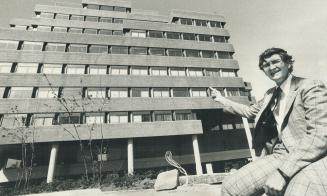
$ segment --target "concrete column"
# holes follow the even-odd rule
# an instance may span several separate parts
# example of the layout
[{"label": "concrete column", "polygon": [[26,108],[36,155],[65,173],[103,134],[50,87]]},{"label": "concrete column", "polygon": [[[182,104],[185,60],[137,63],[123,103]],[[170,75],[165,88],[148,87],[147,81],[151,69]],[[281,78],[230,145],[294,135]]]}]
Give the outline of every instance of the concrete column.
[{"label": "concrete column", "polygon": [[57,143],[53,143],[52,146],[50,155],[50,159],[49,164],[47,178],[47,183],[49,183],[53,182],[54,175],[55,169],[56,160],[58,151],[59,144]]},{"label": "concrete column", "polygon": [[202,169],[201,160],[200,155],[198,142],[197,135],[192,135],[192,141],[194,153],[196,167],[196,171],[197,175],[199,175],[203,174]]},{"label": "concrete column", "polygon": [[243,117],[242,118],[242,119],[244,127],[245,130],[248,143],[250,152],[251,154],[252,160],[255,160],[256,158],[254,149],[252,149],[252,137],[248,122],[247,118]]},{"label": "concrete column", "polygon": [[206,168],[207,174],[213,174],[213,170],[212,165],[211,163],[206,163]]},{"label": "concrete column", "polygon": [[134,171],[134,162],[133,147],[133,139],[131,138],[128,139],[127,149],[127,153],[128,169],[128,173],[129,175],[133,175]]}]

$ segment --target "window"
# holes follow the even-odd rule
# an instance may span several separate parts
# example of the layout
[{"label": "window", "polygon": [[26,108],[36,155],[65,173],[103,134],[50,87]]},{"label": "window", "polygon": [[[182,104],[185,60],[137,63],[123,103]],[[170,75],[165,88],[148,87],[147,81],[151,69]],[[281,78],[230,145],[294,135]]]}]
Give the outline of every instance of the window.
[{"label": "window", "polygon": [[104,123],[105,118],[105,114],[103,113],[87,113],[85,114],[86,120],[86,124],[99,124]]},{"label": "window", "polygon": [[68,51],[69,52],[74,52],[87,53],[87,45],[79,44],[69,44]]},{"label": "window", "polygon": [[73,27],[69,28],[69,32],[72,33],[76,33],[80,34],[84,31],[83,30],[82,28],[71,28]]},{"label": "window", "polygon": [[192,88],[192,97],[207,97],[207,93],[205,88]]},{"label": "window", "polygon": [[244,127],[243,123],[235,123],[236,130],[237,129],[243,129]]},{"label": "window", "polygon": [[60,124],[80,124],[80,120],[81,118],[79,113],[61,113],[60,115],[59,113],[58,122]]},{"label": "window", "polygon": [[218,53],[218,58],[221,59],[232,59],[232,56],[230,52],[226,52],[220,51]]},{"label": "window", "polygon": [[66,87],[68,88],[63,88],[62,92],[61,97],[68,98],[82,98],[82,88],[72,88]]},{"label": "window", "polygon": [[118,18],[114,18],[113,21],[113,23],[123,23],[123,19]]},{"label": "window", "polygon": [[214,21],[210,21],[210,26],[213,27],[222,28],[222,24],[219,22]]},{"label": "window", "polygon": [[226,88],[227,94],[227,96],[240,96],[239,89],[237,88]]},{"label": "window", "polygon": [[214,42],[220,42],[224,43],[228,41],[227,40],[224,36],[213,36]]},{"label": "window", "polygon": [[122,12],[126,12],[128,10],[124,7],[119,7],[115,6],[114,9],[114,11]]},{"label": "window", "polygon": [[66,44],[60,43],[47,43],[45,49],[45,51],[52,51],[65,52],[66,48]]},{"label": "window", "polygon": [[151,121],[151,117],[150,112],[133,112],[133,121],[134,123],[141,122],[149,122]]},{"label": "window", "polygon": [[173,88],[173,97],[190,97],[190,96],[189,92],[187,88]]},{"label": "window", "polygon": [[213,51],[202,51],[202,58],[215,58],[215,52]]},{"label": "window", "polygon": [[97,29],[91,29],[85,28],[84,31],[85,34],[97,34]]},{"label": "window", "polygon": [[126,66],[112,66],[111,69],[111,74],[114,75],[128,75],[128,67]]},{"label": "window", "polygon": [[114,30],[113,32],[113,36],[114,35],[122,36],[123,35],[123,31],[119,30]]},{"label": "window", "polygon": [[202,77],[203,75],[202,69],[200,68],[201,69],[191,68],[189,70],[189,76],[194,77]]},{"label": "window", "polygon": [[186,57],[200,57],[200,54],[198,50],[185,50],[185,53]]},{"label": "window", "polygon": [[43,42],[34,42],[24,41],[22,46],[21,50],[27,50],[38,51],[42,51],[43,46]]},{"label": "window", "polygon": [[234,129],[234,128],[232,123],[226,123],[222,124],[222,129],[225,130],[230,130]]},{"label": "window", "polygon": [[103,66],[91,65],[89,67],[89,74],[98,75],[106,75],[107,73],[107,66],[105,66],[101,65]]},{"label": "window", "polygon": [[83,21],[84,21],[84,16],[78,15],[71,15],[70,20]]},{"label": "window", "polygon": [[69,14],[56,14],[55,17],[55,19],[58,19],[69,20]]},{"label": "window", "polygon": [[132,88],[132,97],[149,97],[149,88]]},{"label": "window", "polygon": [[0,47],[1,49],[16,50],[18,49],[18,43],[20,42],[16,41],[2,40],[0,40]]},{"label": "window", "polygon": [[128,47],[126,46],[111,46],[111,53],[114,54],[128,54]]},{"label": "window", "polygon": [[206,69],[206,76],[219,77],[220,77],[220,74],[218,69]]},{"label": "window", "polygon": [[85,21],[94,22],[98,22],[98,17],[94,16],[86,16],[85,19]]},{"label": "window", "polygon": [[38,25],[36,29],[38,30],[36,31],[50,32],[51,30],[51,26],[46,26]]},{"label": "window", "polygon": [[43,64],[43,73],[48,74],[61,74],[62,72],[62,65],[60,64]]},{"label": "window", "polygon": [[34,114],[33,117],[33,122],[32,124],[37,127],[38,126],[49,126],[53,125],[54,116],[56,115],[53,114]]},{"label": "window", "polygon": [[100,10],[111,11],[113,11],[113,6],[101,5],[100,8]]},{"label": "window", "polygon": [[147,55],[147,48],[143,47],[130,47],[130,54],[139,55]]},{"label": "window", "polygon": [[155,121],[172,121],[172,113],[169,111],[157,111],[154,113],[155,119]]},{"label": "window", "polygon": [[138,37],[145,38],[146,36],[146,31],[131,31],[131,36],[134,37]]},{"label": "window", "polygon": [[170,73],[171,76],[186,76],[185,69],[186,68],[171,68]]},{"label": "window", "polygon": [[54,18],[54,13],[51,13],[41,12],[40,15],[41,18],[45,18],[52,19]]},{"label": "window", "polygon": [[167,88],[153,88],[153,97],[169,97],[169,89]]},{"label": "window", "polygon": [[172,32],[167,32],[166,35],[168,39],[180,39],[180,33]]},{"label": "window", "polygon": [[132,69],[131,74],[134,75],[148,75],[148,68],[146,67],[132,67]]},{"label": "window", "polygon": [[110,88],[110,97],[113,98],[124,98],[128,97],[128,89],[126,88]]},{"label": "window", "polygon": [[37,73],[38,68],[38,64],[36,63],[19,63],[18,62],[17,67],[16,73]]},{"label": "window", "polygon": [[89,53],[108,53],[108,46],[104,45],[90,45],[89,49]]},{"label": "window", "polygon": [[0,62],[0,73],[10,73],[11,72],[12,64],[13,63]]},{"label": "window", "polygon": [[88,88],[87,91],[87,96],[90,98],[106,98],[106,88]]},{"label": "window", "polygon": [[210,42],[211,40],[211,36],[209,35],[204,35],[200,34],[199,36],[198,34],[199,40],[200,41],[205,41]]},{"label": "window", "polygon": [[203,20],[195,20],[196,27],[197,26],[202,26],[206,27],[207,25],[207,21]]},{"label": "window", "polygon": [[183,40],[196,40],[196,38],[195,34],[189,33],[183,33]]},{"label": "window", "polygon": [[159,31],[149,31],[148,33],[149,37],[156,38],[163,38],[164,36],[163,37],[163,32]]},{"label": "window", "polygon": [[169,56],[183,56],[183,54],[182,49],[167,49],[167,52]]},{"label": "window", "polygon": [[53,27],[52,31],[55,32],[67,32],[67,27]]},{"label": "window", "polygon": [[38,90],[37,94],[37,98],[57,98],[58,96],[59,88],[50,88],[40,87]]},{"label": "window", "polygon": [[112,23],[112,18],[106,17],[100,17],[99,20],[99,22]]},{"label": "window", "polygon": [[176,120],[194,120],[196,119],[194,115],[191,111],[177,111],[175,112]]},{"label": "window", "polygon": [[167,76],[168,75],[167,68],[152,68],[151,71],[152,75],[155,76]]},{"label": "window", "polygon": [[184,25],[193,25],[193,23],[192,19],[180,18],[180,23]]},{"label": "window", "polygon": [[67,68],[66,73],[69,74],[85,74],[85,65],[67,65]]},{"label": "window", "polygon": [[31,98],[32,95],[33,87],[11,87],[9,98]]},{"label": "window", "polygon": [[89,9],[99,10],[100,5],[90,4],[86,6],[88,10]]},{"label": "window", "polygon": [[[225,93],[223,88],[219,87],[212,87],[217,90],[221,93],[222,96],[225,96]],[[209,94],[210,94],[211,97],[211,90]]]},{"label": "window", "polygon": [[1,122],[1,127],[12,128],[18,127],[22,127],[26,125],[27,119],[27,114],[5,114],[4,116],[3,114],[2,124]]},{"label": "window", "polygon": [[109,117],[109,123],[128,123],[128,113],[126,112],[110,112]]},{"label": "window", "polygon": [[236,77],[235,71],[232,69],[222,69],[222,77]]},{"label": "window", "polygon": [[112,30],[100,29],[98,33],[98,34],[103,35],[112,35]]},{"label": "window", "polygon": [[149,50],[149,54],[152,55],[165,56],[165,49],[163,48],[150,48]]}]

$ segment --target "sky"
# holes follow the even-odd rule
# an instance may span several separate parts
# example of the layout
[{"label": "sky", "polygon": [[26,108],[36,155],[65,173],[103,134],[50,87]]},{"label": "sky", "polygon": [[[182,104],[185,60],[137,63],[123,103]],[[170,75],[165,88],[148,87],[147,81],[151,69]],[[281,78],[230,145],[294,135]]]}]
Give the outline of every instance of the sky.
[{"label": "sky", "polygon": [[[321,80],[327,84],[327,11],[326,13],[327,4],[326,0],[249,0],[131,0],[132,4],[132,8],[158,11],[161,15],[168,15],[171,9],[178,9],[223,15],[227,22],[226,27],[231,35],[230,42],[234,46],[235,52],[233,58],[237,60],[240,67],[239,76],[252,83],[253,94],[257,99],[261,99],[266,90],[274,85],[258,68],[258,57],[261,52],[270,47],[281,47],[288,51],[295,59],[293,75]],[[81,3],[81,0],[1,0],[0,9],[0,23],[1,27],[8,27],[10,18],[29,18],[34,17],[34,8],[35,4],[41,4],[54,5],[54,2],[58,2]]]}]

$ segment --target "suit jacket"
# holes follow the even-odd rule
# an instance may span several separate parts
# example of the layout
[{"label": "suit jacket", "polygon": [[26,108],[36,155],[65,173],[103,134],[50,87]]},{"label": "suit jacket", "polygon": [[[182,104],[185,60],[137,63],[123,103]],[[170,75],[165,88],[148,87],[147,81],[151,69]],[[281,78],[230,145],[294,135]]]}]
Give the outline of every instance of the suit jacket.
[{"label": "suit jacket", "polygon": [[[279,137],[289,152],[279,169],[283,171],[287,176],[291,177],[308,165],[326,156],[327,152],[327,90],[324,84],[320,81],[302,78],[293,76],[291,83],[290,91],[287,97],[283,120]],[[225,108],[228,112],[240,115],[247,118],[255,118],[255,125],[270,101],[274,88],[271,88],[265,93],[264,98],[251,106],[247,106],[233,102],[228,103]]]}]

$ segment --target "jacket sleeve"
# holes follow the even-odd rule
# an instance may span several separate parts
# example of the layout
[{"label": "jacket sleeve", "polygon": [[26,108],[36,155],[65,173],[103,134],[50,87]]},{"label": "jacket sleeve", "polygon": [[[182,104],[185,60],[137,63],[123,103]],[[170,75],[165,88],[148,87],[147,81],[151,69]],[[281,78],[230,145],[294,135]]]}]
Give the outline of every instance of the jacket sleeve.
[{"label": "jacket sleeve", "polygon": [[311,80],[302,84],[304,89],[300,91],[298,96],[301,96],[305,116],[306,126],[305,135],[300,139],[297,145],[291,153],[285,159],[279,169],[283,172],[289,177],[293,177],[295,174],[308,165],[318,160],[323,156],[326,155],[327,149],[327,90],[325,86],[322,82]]},{"label": "jacket sleeve", "polygon": [[254,119],[256,115],[259,111],[262,105],[263,101],[263,99],[251,105],[250,106],[238,103],[225,98],[224,97],[224,101],[220,102],[224,105],[224,111],[232,114],[236,114],[249,119]]}]

